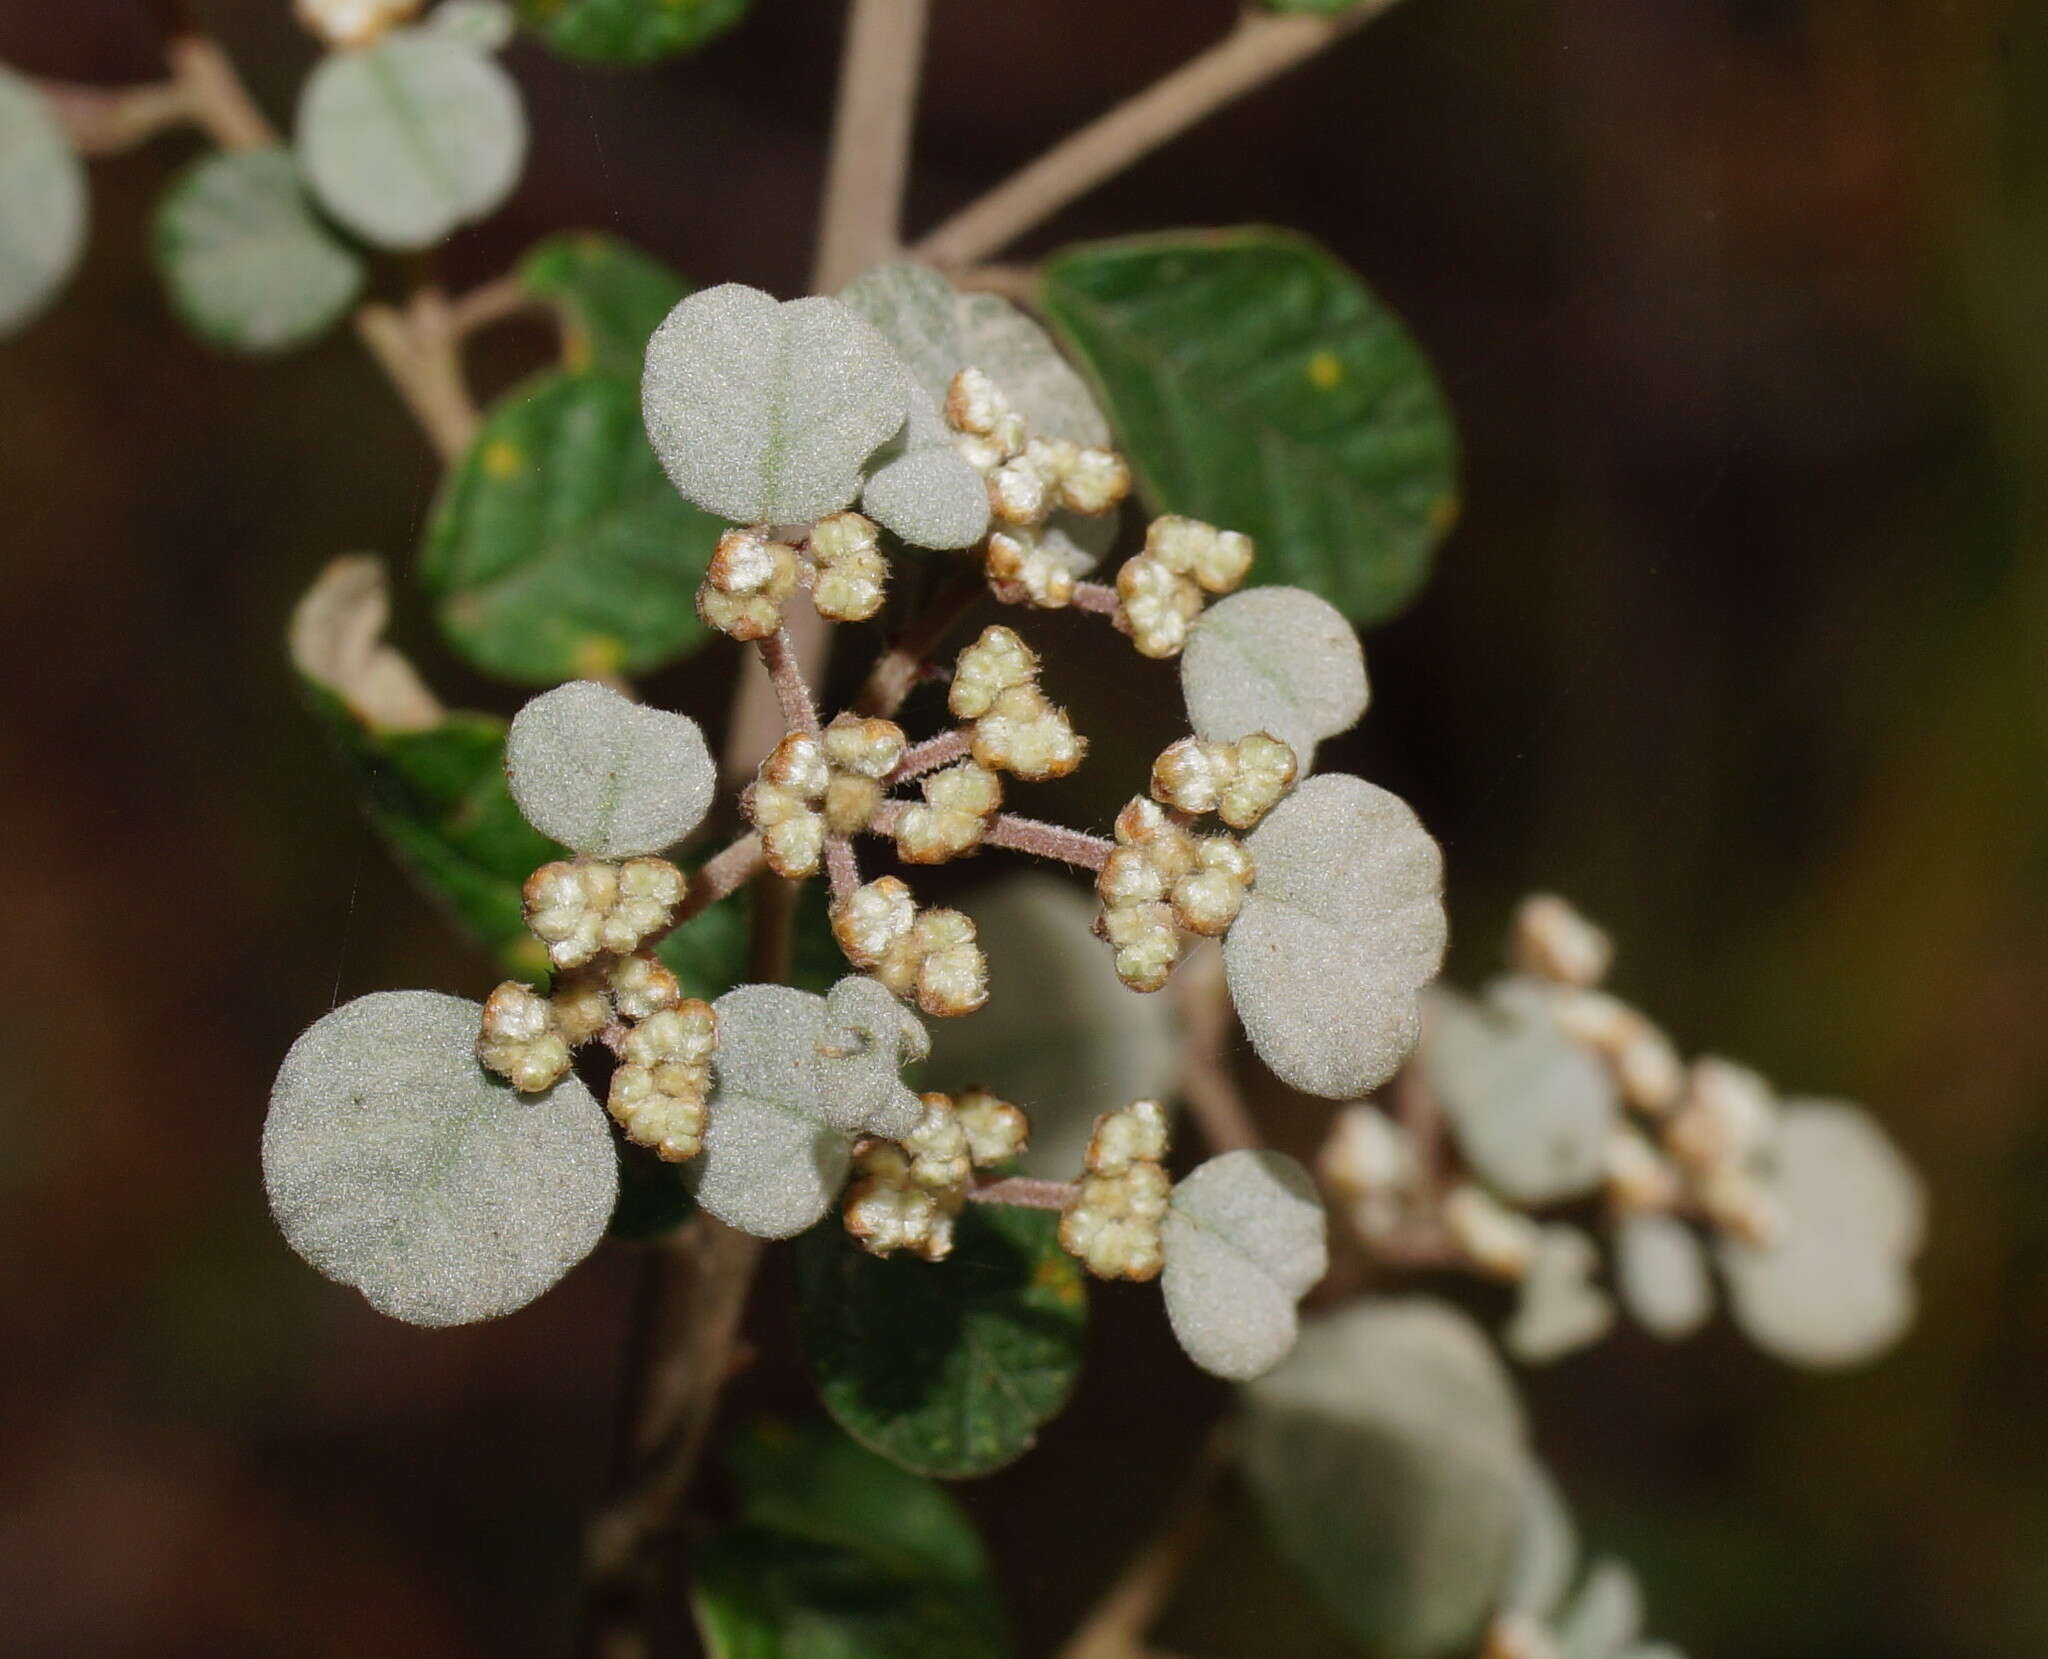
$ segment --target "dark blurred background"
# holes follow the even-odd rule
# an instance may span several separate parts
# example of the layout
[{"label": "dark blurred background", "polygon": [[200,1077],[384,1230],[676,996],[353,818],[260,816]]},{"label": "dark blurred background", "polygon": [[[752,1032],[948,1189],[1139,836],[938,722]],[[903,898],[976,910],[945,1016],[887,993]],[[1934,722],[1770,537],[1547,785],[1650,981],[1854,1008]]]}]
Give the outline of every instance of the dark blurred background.
[{"label": "dark blurred background", "polygon": [[[1624,941],[1618,984],[1695,1048],[1741,1056],[1790,1089],[1865,1100],[1930,1178],[1934,1208],[1921,1323],[1897,1354],[1850,1377],[1791,1374],[1723,1329],[1671,1349],[1628,1334],[1530,1381],[1538,1433],[1594,1537],[1643,1569],[1655,1627],[1701,1658],[2040,1654],[2048,1644],[2048,1448],[2039,1411],[2048,1329],[2048,17],[2027,0],[1408,0],[1378,24],[1077,206],[1021,253],[1121,230],[1270,219],[1325,239],[1400,310],[1439,366],[1463,429],[1465,512],[1419,605],[1368,639],[1376,706],[1346,759],[1409,794],[1448,847],[1458,974],[1486,973],[1512,898],[1534,885],[1569,892]],[[538,1656],[560,1647],[578,1522],[603,1464],[634,1263],[606,1252],[530,1311],[486,1328],[427,1334],[385,1321],[290,1257],[263,1213],[256,1142],[269,1080],[290,1037],[337,999],[392,985],[483,993],[495,976],[406,888],[366,829],[288,681],[279,640],[290,603],[331,555],[371,548],[408,569],[435,478],[427,451],[347,335],[281,365],[223,361],[180,332],[142,256],[149,208],[191,141],[97,165],[93,246],[82,280],[38,327],[0,347],[0,473],[6,992],[0,1004],[0,1654]],[[841,16],[837,0],[760,0],[752,22],[704,55],[649,74],[593,74],[515,47],[537,130],[531,171],[511,207],[448,252],[454,285],[487,278],[547,230],[611,229],[700,278],[802,288]],[[1029,1651],[1046,1652],[1160,1510],[1222,1395],[1173,1354],[1154,1296],[1101,1294],[1085,1394],[1031,1460],[962,1494],[997,1553]],[[913,210],[927,222],[1225,28],[1223,0],[939,0]],[[1160,1632],[1195,1656],[1338,1652],[1234,1530]],[[137,0],[0,10],[0,59],[34,75],[117,83],[157,74],[157,40]],[[313,53],[280,0],[202,5],[280,117]],[[779,1287],[755,1307],[760,1399],[801,1408]],[[451,700],[510,706],[437,648],[409,588],[400,628]],[[513,328],[486,343],[479,379],[499,388],[543,349]],[[1116,684],[1098,669],[1073,695],[1084,731],[1109,724]]]}]

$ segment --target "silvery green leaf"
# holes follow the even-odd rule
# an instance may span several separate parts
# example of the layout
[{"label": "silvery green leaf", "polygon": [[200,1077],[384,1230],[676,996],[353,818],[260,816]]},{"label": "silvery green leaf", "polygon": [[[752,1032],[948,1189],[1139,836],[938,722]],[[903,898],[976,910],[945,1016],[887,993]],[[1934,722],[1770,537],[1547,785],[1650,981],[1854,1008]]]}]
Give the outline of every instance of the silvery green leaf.
[{"label": "silvery green leaf", "polygon": [[308,79],[297,110],[296,141],[300,164],[321,205],[346,227],[378,246],[398,250],[422,249],[498,207],[518,180],[527,147],[526,121],[516,86],[491,58],[471,45],[425,28],[396,30],[367,50],[330,53]]},{"label": "silvery green leaf", "polygon": [[1503,1594],[1502,1611],[1523,1613],[1547,1624],[1563,1604],[1578,1569],[1579,1547],[1576,1525],[1556,1483],[1546,1470],[1532,1461],[1523,1493],[1524,1507],[1513,1571]]},{"label": "silvery green leaf", "polygon": [[70,276],[83,250],[88,221],[88,192],[84,167],[46,100],[27,80],[0,66],[0,336],[13,331],[42,309]]},{"label": "silvery green leaf", "polygon": [[360,1290],[379,1311],[420,1325],[443,1326],[497,1317],[532,1301],[596,1246],[613,1208],[617,1185],[615,1153],[605,1113],[573,1074],[542,1095],[521,1095],[480,1068],[473,1053],[483,1009],[473,1001],[427,992],[384,992],[351,1001],[318,1021],[295,1042],[278,1073],[262,1138],[265,1182],[275,1217],[293,1248],[323,1273]]},{"label": "silvery green leaf", "polygon": [[1547,1364],[1597,1340],[1611,1327],[1614,1309],[1611,1299],[1590,1281],[1598,1262],[1597,1248],[1581,1230],[1562,1223],[1543,1226],[1528,1271],[1520,1286],[1519,1306],[1503,1337],[1510,1352],[1529,1364]]},{"label": "silvery green leaf", "polygon": [[1244,1472],[1276,1548],[1355,1638],[1389,1659],[1423,1659],[1471,1653],[1496,1610],[1515,1563],[1529,1469],[1519,1405],[1489,1342],[1463,1315],[1439,1303],[1417,1299],[1362,1302],[1338,1314],[1305,1322],[1295,1350],[1278,1368],[1245,1387]]},{"label": "silvery green leaf", "polygon": [[1308,773],[1317,743],[1354,725],[1367,709],[1369,690],[1362,648],[1350,624],[1332,605],[1303,589],[1274,586],[1239,592],[1210,607],[1193,626],[1180,662],[1183,693],[1195,732],[1206,740],[1230,742],[1260,730],[1289,743],[1303,773]]},{"label": "silvery green leaf", "polygon": [[198,335],[222,346],[255,354],[288,350],[320,335],[353,303],[363,284],[363,262],[326,229],[309,207],[292,157],[281,149],[214,153],[195,163],[163,197],[154,223],[154,254],[177,312]]},{"label": "silvery green leaf", "polygon": [[[942,551],[971,547],[987,533],[989,518],[987,488],[981,474],[942,436],[935,441],[919,442],[914,438],[896,455],[879,466],[868,478],[862,496],[863,510],[910,545]],[[911,393],[916,402],[926,402],[921,390]]]},{"label": "silvery green leaf", "polygon": [[716,769],[699,727],[689,717],[640,705],[596,682],[577,680],[531,699],[514,719],[507,741],[506,771],[514,799],[529,822],[539,831],[586,855],[611,859],[656,852],[682,839],[704,817],[716,787]]},{"label": "silvery green leaf", "polygon": [[1672,1216],[1654,1213],[1626,1215],[1616,1226],[1614,1240],[1616,1284],[1622,1301],[1636,1321],[1653,1334],[1668,1340],[1691,1335],[1711,1316],[1713,1303],[1704,1250],[1693,1229]]},{"label": "silvery green leaf", "polygon": [[1643,1602],[1640,1587],[1631,1569],[1612,1558],[1596,1561],[1580,1591],[1560,1619],[1556,1631],[1560,1659],[1617,1659],[1642,1634]]},{"label": "silvery green leaf", "polygon": [[1769,1183],[1779,1222],[1776,1238],[1758,1246],[1724,1236],[1717,1247],[1736,1319],[1753,1341],[1791,1363],[1821,1368],[1851,1365],[1869,1359],[1895,1342],[1912,1321],[1916,1298],[1907,1265],[1922,1239],[1924,1202],[1919,1179],[1868,1115],[1847,1103],[1809,1100],[1786,1103],[1772,1150]]},{"label": "silvery green leaf", "polygon": [[781,303],[759,290],[731,283],[691,294],[672,310],[649,342],[643,384],[643,415],[652,444],[677,491],[702,508],[738,523],[804,522],[847,507],[861,489],[863,463],[905,424],[903,367],[885,339],[836,300],[817,296]]},{"label": "silvery green leaf", "polygon": [[1242,1382],[1272,1369],[1294,1345],[1297,1331],[1296,1303],[1327,1271],[1326,1216],[1312,1181],[1296,1160],[1271,1151],[1235,1150],[1208,1160],[1174,1186],[1163,1230],[1165,1264],[1161,1289],[1175,1337],[1198,1365],[1217,1375]]},{"label": "silvery green leaf", "polygon": [[955,1091],[977,1084],[1024,1108],[1032,1123],[1030,1144],[1020,1163],[1024,1173],[1069,1180],[1081,1166],[1096,1115],[1138,1100],[1168,1096],[1176,1073],[1177,1022],[1170,997],[1132,995],[1117,980],[1110,957],[1090,931],[1097,908],[1081,887],[1034,871],[1005,878],[970,892],[960,905],[975,921],[993,984],[1031,988],[1028,995],[996,996],[972,1015],[937,1022],[929,1086]]},{"label": "silvery green leaf", "polygon": [[1541,1000],[1494,994],[1481,1004],[1448,993],[1432,999],[1421,1055],[1425,1078],[1454,1128],[1461,1154],[1500,1194],[1522,1205],[1543,1205],[1586,1194],[1603,1184],[1608,1144],[1621,1123],[1619,1097],[1610,1071],[1559,1027]]},{"label": "silvery green leaf", "polygon": [[421,25],[427,32],[450,39],[479,52],[497,52],[508,44],[517,28],[516,19],[510,7],[501,0],[440,0]]},{"label": "silvery green leaf", "polygon": [[996,383],[1036,436],[1102,446],[1109,442],[1109,428],[1085,383],[1041,327],[1012,304],[996,295],[960,293],[935,271],[919,266],[897,264],[872,267],[841,291],[841,300],[890,340],[926,393],[941,407],[953,377],[964,367],[978,368]]},{"label": "silvery green leaf", "polygon": [[1408,806],[1391,793],[1350,775],[1312,776],[1277,807],[1246,842],[1256,865],[1256,881],[1224,943],[1231,996],[1253,1046],[1276,1076],[1300,1091],[1337,1100],[1358,1099],[1389,1078],[1413,1048],[1419,1031],[1418,993],[1440,967],[1446,940],[1441,853]]},{"label": "silvery green leaf", "polygon": [[837,1129],[899,1138],[914,1129],[924,1112],[919,1095],[902,1082],[901,1069],[929,1056],[931,1042],[925,1024],[875,979],[851,974],[835,983],[825,998],[820,1039],[820,1106],[826,1121]]}]

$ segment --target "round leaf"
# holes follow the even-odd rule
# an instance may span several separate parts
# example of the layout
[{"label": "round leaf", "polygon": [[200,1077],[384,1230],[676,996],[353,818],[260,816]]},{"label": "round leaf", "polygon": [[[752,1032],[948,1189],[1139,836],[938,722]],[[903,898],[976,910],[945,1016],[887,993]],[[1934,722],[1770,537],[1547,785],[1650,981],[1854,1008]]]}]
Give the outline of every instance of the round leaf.
[{"label": "round leaf", "polygon": [[746,14],[751,0],[516,0],[520,21],[550,47],[570,58],[594,64],[629,66],[645,65],[696,48],[730,29]]},{"label": "round leaf", "polygon": [[506,771],[511,790],[523,814],[537,829],[579,852],[605,859],[657,852],[684,838],[705,815],[716,787],[716,768],[698,726],[689,717],[644,706],[593,682],[579,680],[529,700],[512,723],[506,747]]},{"label": "round leaf", "polygon": [[1279,1367],[1244,1389],[1247,1414],[1243,1468],[1275,1546],[1351,1634],[1375,1652],[1402,1659],[1468,1654],[1500,1603],[1521,1538],[1528,1471],[1520,1411],[1507,1378],[1485,1337],[1463,1316],[1438,1302],[1380,1300],[1306,1323],[1294,1352]]},{"label": "round leaf", "polygon": [[1029,1450],[1039,1429],[1063,1408],[1080,1370],[1087,1301],[1079,1269],[1057,1244],[1057,1218],[1046,1212],[970,1204],[956,1222],[954,1250],[944,1262],[870,1255],[832,1219],[801,1240],[796,1255],[800,1331],[807,1360],[828,1410],[856,1440],[914,1471],[952,1479],[987,1474]]},{"label": "round leaf", "polygon": [[1174,1186],[1163,1230],[1165,1262],[1162,1287],[1172,1330],[1190,1357],[1205,1370],[1233,1380],[1246,1380],[1270,1370],[1293,1348],[1297,1332],[1296,1303],[1327,1271],[1326,1217],[1312,1180],[1295,1160],[1271,1151],[1235,1150],[1210,1159]]},{"label": "round leaf", "polygon": [[1455,517],[1455,433],[1427,363],[1390,311],[1344,266],[1311,242],[1268,229],[1201,234],[1180,233],[1072,248],[1045,265],[1042,299],[1046,317],[1100,390],[1148,504],[1252,535],[1261,550],[1254,578],[1309,588],[1359,622],[1380,620],[1402,609],[1425,579],[1432,551]]},{"label": "round leaf", "polygon": [[1502,1611],[1520,1612],[1547,1624],[1563,1604],[1578,1569],[1579,1545],[1575,1522],[1553,1478],[1541,1466],[1532,1462],[1523,1494],[1523,1515],[1514,1568],[1502,1597]]},{"label": "round leaf", "polygon": [[394,250],[422,249],[497,208],[516,184],[524,159],[528,133],[516,86],[492,59],[467,44],[430,30],[396,30],[368,50],[329,54],[308,79],[295,123],[300,163],[316,196],[330,214],[369,242]]},{"label": "round leaf", "polygon": [[376,1309],[430,1327],[464,1323],[507,1314],[539,1296],[597,1244],[614,1204],[618,1179],[605,1113],[573,1075],[539,1096],[521,1096],[482,1069],[473,1055],[482,1009],[468,1000],[427,992],[385,992],[351,1001],[315,1023],[292,1045],[274,1086],[262,1141],[265,1181],[274,1215],[294,1249],[324,1274],[360,1290]]},{"label": "round leaf", "polygon": [[659,667],[707,638],[693,598],[724,525],[675,496],[640,429],[637,397],[632,383],[609,373],[545,374],[494,405],[470,451],[443,486],[426,539],[421,568],[448,638],[480,669],[531,684],[598,672],[641,672]]},{"label": "round leaf", "polygon": [[0,66],[0,335],[14,331],[42,309],[70,276],[83,250],[88,220],[88,192],[84,167],[44,97],[26,80]]},{"label": "round leaf", "polygon": [[1181,686],[1195,732],[1204,739],[1228,743],[1261,731],[1288,742],[1306,774],[1318,742],[1354,726],[1366,709],[1369,694],[1363,653],[1355,633],[1339,611],[1302,589],[1274,587],[1234,594],[1206,611],[1192,629],[1181,659]]},{"label": "round leaf", "polygon": [[948,551],[972,546],[987,532],[989,517],[987,487],[980,473],[949,443],[942,441],[913,444],[869,476],[861,502],[865,512],[909,545]]},{"label": "round leaf", "polygon": [[676,490],[705,510],[736,522],[806,522],[846,507],[860,491],[862,462],[904,425],[903,368],[884,339],[834,299],[813,297],[782,303],[755,289],[731,283],[693,294],[675,307],[648,343],[642,408],[649,437]]},{"label": "round leaf", "polygon": [[1017,995],[995,995],[975,1014],[937,1022],[929,1075],[934,1086],[955,1091],[978,1084],[1021,1106],[1031,1118],[1031,1139],[1020,1165],[1025,1173],[1067,1180],[1081,1167],[1096,1116],[1140,1099],[1167,1097],[1176,1074],[1178,1036],[1172,998],[1128,994],[1091,930],[1096,907],[1074,884],[1049,875],[1028,872],[975,889],[962,901],[987,955],[991,984],[1016,989]]},{"label": "round leaf", "polygon": [[1704,1252],[1696,1234],[1686,1224],[1668,1215],[1644,1213],[1625,1216],[1616,1228],[1614,1240],[1616,1281],[1621,1300],[1638,1323],[1660,1338],[1675,1339],[1692,1334],[1712,1315],[1713,1301]]},{"label": "round leaf", "polygon": [[1604,1182],[1608,1144],[1619,1125],[1620,1103],[1612,1075],[1596,1058],[1566,1035],[1539,1000],[1496,995],[1480,1005],[1447,994],[1433,1001],[1422,1049],[1425,1076],[1456,1131],[1461,1154],[1496,1190],[1521,1205],[1545,1205],[1593,1191]]},{"label": "round leaf", "polygon": [[319,336],[354,302],[364,280],[362,262],[327,231],[311,211],[291,157],[281,150],[215,153],[194,164],[166,194],[155,217],[154,252],[177,312],[197,334],[220,345],[254,354],[287,350]]},{"label": "round leaf", "polygon": [[1419,1029],[1418,992],[1440,967],[1446,940],[1440,851],[1405,803],[1385,790],[1346,774],[1312,776],[1277,807],[1246,842],[1256,865],[1256,881],[1224,944],[1233,1003],[1259,1056],[1283,1081],[1306,1093],[1342,1100],[1359,1098],[1386,1080],[1413,1048]]}]

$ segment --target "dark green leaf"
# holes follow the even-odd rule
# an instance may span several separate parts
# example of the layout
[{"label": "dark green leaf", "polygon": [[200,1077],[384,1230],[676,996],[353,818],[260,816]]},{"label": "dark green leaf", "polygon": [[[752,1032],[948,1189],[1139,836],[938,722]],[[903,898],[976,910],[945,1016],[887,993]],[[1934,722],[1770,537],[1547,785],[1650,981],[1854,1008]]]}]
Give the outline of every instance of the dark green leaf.
[{"label": "dark green leaf", "polygon": [[859,1448],[820,1423],[795,1429],[773,1422],[754,1425],[737,1435],[727,1457],[740,1494],[740,1519],[697,1550],[691,1602],[710,1659],[997,1659],[1010,1652],[1009,1637],[981,1546],[962,1512],[940,1490]]},{"label": "dark green leaf", "polygon": [[696,48],[734,26],[746,13],[750,0],[516,0],[521,23],[562,55],[589,63],[626,66],[643,65]]},{"label": "dark green leaf", "polygon": [[1208,234],[1181,233],[1070,248],[1045,266],[1042,302],[1049,321],[1094,379],[1149,505],[1251,534],[1260,548],[1254,579],[1308,587],[1363,623],[1399,612],[1425,580],[1433,548],[1455,518],[1455,435],[1428,364],[1396,319],[1353,274],[1312,242],[1274,231],[1250,229]]},{"label": "dark green leaf", "polygon": [[541,375],[494,406],[469,454],[447,479],[426,538],[421,570],[449,639],[479,668],[529,685],[653,669],[702,641],[706,632],[694,609],[694,594],[723,524],[679,499],[663,474],[642,431],[638,388],[625,377],[595,371]]},{"label": "dark green leaf", "polygon": [[800,1239],[796,1251],[800,1335],[826,1408],[857,1440],[915,1472],[953,1478],[985,1474],[1014,1460],[1032,1446],[1038,1429],[1065,1405],[1081,1364],[1087,1302],[1080,1271],[1058,1245],[1056,1216],[1022,1208],[970,1205],[958,1219],[954,1252],[939,1264],[903,1255],[880,1259],[859,1248],[834,1215]]},{"label": "dark green leaf", "polygon": [[517,274],[528,291],[559,306],[564,316],[564,365],[572,370],[594,368],[638,381],[648,336],[691,288],[665,265],[616,238],[598,232],[574,232],[552,236],[534,247],[520,263]]},{"label": "dark green leaf", "polygon": [[546,954],[525,928],[520,893],[524,879],[538,866],[563,855],[563,850],[528,826],[511,801],[503,773],[504,721],[481,714],[452,713],[441,725],[422,731],[378,732],[367,726],[333,691],[304,681],[310,700],[360,774],[370,819],[420,886],[506,970],[536,981],[547,972]]}]

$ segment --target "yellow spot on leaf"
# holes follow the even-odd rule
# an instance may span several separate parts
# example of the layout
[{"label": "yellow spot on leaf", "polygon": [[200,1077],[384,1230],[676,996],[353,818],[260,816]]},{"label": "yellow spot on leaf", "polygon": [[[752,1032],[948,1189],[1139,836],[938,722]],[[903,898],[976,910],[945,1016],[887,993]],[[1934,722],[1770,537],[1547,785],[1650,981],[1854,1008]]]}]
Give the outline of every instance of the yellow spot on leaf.
[{"label": "yellow spot on leaf", "polygon": [[518,445],[499,438],[486,445],[482,454],[482,464],[487,475],[496,480],[504,481],[516,476],[526,465],[526,457]]},{"label": "yellow spot on leaf", "polygon": [[617,674],[624,664],[626,646],[617,637],[605,635],[590,635],[579,641],[572,654],[572,670],[580,678],[605,679]]},{"label": "yellow spot on leaf", "polygon": [[1312,385],[1320,390],[1331,390],[1340,385],[1344,377],[1344,370],[1341,360],[1332,352],[1326,349],[1315,352],[1307,363],[1307,377]]},{"label": "yellow spot on leaf", "polygon": [[1064,1257],[1041,1259],[1032,1272],[1034,1289],[1049,1292],[1064,1305],[1071,1306],[1081,1301],[1084,1295],[1078,1274]]}]

